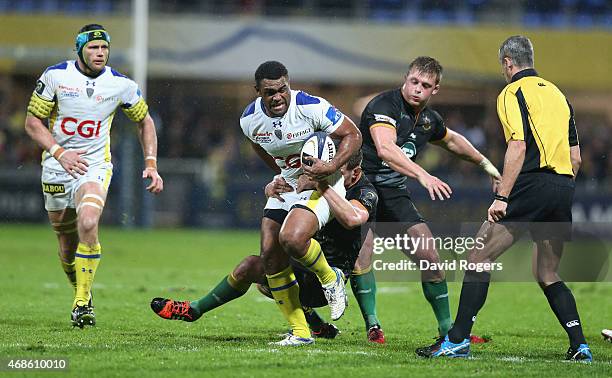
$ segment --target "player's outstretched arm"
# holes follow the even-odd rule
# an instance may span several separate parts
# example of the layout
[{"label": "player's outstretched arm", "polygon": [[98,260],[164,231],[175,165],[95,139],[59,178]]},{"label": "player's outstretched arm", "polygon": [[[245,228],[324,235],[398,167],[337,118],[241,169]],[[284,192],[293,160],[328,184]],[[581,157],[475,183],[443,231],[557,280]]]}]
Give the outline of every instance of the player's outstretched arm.
[{"label": "player's outstretched arm", "polygon": [[435,200],[437,196],[442,201],[445,197],[449,199],[452,192],[450,187],[446,183],[434,176],[430,175],[427,171],[407,157],[396,143],[397,134],[394,128],[383,126],[378,126],[375,124],[369,129],[377,150],[378,157],[388,164],[391,169],[404,175],[418,180],[420,184],[428,190],[431,199]]},{"label": "player's outstretched arm", "polygon": [[138,137],[143,150],[145,165],[142,176],[143,179],[151,178],[151,182],[146,189],[153,194],[159,194],[163,189],[163,180],[157,170],[157,137],[154,122],[148,113],[138,124]]},{"label": "player's outstretched arm", "polygon": [[303,169],[306,175],[315,179],[322,179],[338,171],[361,146],[362,142],[362,138],[361,133],[352,120],[345,115],[343,120],[339,127],[330,135],[331,138],[340,140],[336,154],[331,161],[325,162],[318,159],[310,159],[313,163],[311,166],[303,165]]},{"label": "player's outstretched arm", "polygon": [[88,163],[81,155],[87,152],[84,150],[67,150],[60,147],[48,129],[43,123],[41,119],[34,115],[28,114],[26,118],[25,125],[26,132],[37,144],[50,153],[71,176],[75,178],[87,172]]},{"label": "player's outstretched arm", "polygon": [[459,133],[447,128],[446,134],[444,138],[437,141],[432,141],[432,143],[437,145],[456,155],[462,159],[478,165],[491,177],[494,183],[494,187],[496,187],[501,179],[501,175],[495,166],[481,153],[462,135]]},{"label": "player's outstretched arm", "polygon": [[323,180],[316,184],[317,189],[327,201],[334,214],[336,220],[346,229],[351,229],[362,225],[366,223],[369,217],[368,211],[362,203],[356,200],[348,200],[336,192],[333,188],[328,185],[327,181]]}]

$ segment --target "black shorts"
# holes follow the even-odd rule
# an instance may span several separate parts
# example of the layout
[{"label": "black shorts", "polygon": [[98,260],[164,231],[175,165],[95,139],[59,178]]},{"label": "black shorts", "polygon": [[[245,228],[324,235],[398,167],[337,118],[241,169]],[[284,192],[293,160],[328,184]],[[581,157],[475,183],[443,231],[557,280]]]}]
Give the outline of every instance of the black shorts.
[{"label": "black shorts", "polygon": [[377,233],[382,236],[390,234],[404,233],[406,229],[414,225],[426,222],[415,206],[411,198],[408,188],[403,188],[376,186],[377,193],[379,198],[377,207],[376,218],[376,223],[395,223],[395,225],[388,224],[376,227]]},{"label": "black shorts", "polygon": [[575,187],[575,182],[571,177],[550,172],[532,172],[530,173],[523,173],[519,175],[510,194],[506,214],[500,223],[509,223],[530,231],[534,241],[555,239],[562,240],[571,240],[572,205]]}]

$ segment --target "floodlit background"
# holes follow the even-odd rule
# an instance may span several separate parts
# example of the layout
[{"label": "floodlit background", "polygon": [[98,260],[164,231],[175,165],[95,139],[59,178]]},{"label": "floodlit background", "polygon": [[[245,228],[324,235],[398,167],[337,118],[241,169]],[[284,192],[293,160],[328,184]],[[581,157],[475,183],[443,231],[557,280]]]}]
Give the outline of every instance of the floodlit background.
[{"label": "floodlit background", "polygon": [[[262,61],[274,59],[287,64],[293,87],[326,98],[357,123],[363,106],[374,94],[400,85],[408,63],[418,55],[430,55],[439,59],[445,70],[441,91],[430,104],[444,116],[447,126],[462,133],[500,168],[506,147],[495,109],[496,96],[505,84],[497,60],[497,49],[505,37],[521,33],[533,39],[537,71],[562,89],[574,106],[583,156],[574,211],[575,221],[612,222],[610,199],[612,168],[608,154],[612,147],[612,2],[603,0],[553,0],[531,1],[473,0],[403,0],[255,0],[175,1],[63,0],[0,0],[0,222],[46,222],[40,186],[40,150],[24,132],[25,109],[36,80],[46,67],[66,59],[74,59],[74,38],[79,28],[86,23],[102,23],[113,37],[109,65],[139,81],[144,90],[159,134],[159,169],[165,180],[165,192],[154,199],[144,191],[139,176],[143,160],[133,127],[123,115],[116,117],[112,133],[114,175],[103,223],[127,226],[188,226],[212,228],[257,228],[264,201],[262,188],[272,175],[251,150],[238,125],[244,107],[254,99],[253,72]],[[482,220],[491,197],[486,176],[477,167],[459,161],[437,147],[430,147],[417,161],[434,174],[451,183],[455,197],[441,206],[428,200],[419,184],[411,182],[417,204],[428,219]]]}]

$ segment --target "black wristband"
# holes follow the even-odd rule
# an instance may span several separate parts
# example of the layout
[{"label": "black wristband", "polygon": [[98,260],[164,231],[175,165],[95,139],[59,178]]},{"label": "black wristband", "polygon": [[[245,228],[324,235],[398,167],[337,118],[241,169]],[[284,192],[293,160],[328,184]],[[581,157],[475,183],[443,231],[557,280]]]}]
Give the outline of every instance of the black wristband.
[{"label": "black wristband", "polygon": [[494,199],[497,200],[508,203],[508,197],[503,196],[496,193],[494,196]]}]

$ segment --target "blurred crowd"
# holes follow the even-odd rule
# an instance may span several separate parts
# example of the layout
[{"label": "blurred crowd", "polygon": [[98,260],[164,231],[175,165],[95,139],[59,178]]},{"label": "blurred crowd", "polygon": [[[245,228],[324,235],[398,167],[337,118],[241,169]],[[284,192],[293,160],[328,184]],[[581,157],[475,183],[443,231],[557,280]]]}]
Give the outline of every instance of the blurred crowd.
[{"label": "blurred crowd", "polygon": [[[603,27],[607,28],[612,27],[612,2],[608,0],[521,0],[509,2],[505,0],[149,0],[152,14],[185,13],[195,13],[217,15],[250,15],[349,18],[353,18],[384,22],[392,21],[402,23],[424,22],[428,23],[445,24],[500,23],[518,23],[528,26],[566,27],[570,25],[584,28]],[[0,0],[0,13],[14,12],[19,13],[43,12],[50,13],[85,14],[125,14],[131,11],[131,2],[122,0]]]},{"label": "blurred crowd", "polygon": [[[211,172],[210,176],[221,183],[231,180],[248,180],[250,175],[260,172],[266,173],[267,169],[253,152],[239,128],[238,119],[247,102],[226,97],[207,91],[198,96],[180,85],[162,86],[165,90],[155,90],[160,84],[150,86],[148,101],[158,129],[159,139],[159,154],[160,158],[191,159],[204,162]],[[41,151],[25,133],[24,126],[26,108],[35,81],[34,77],[0,76],[0,167],[11,168],[40,162]],[[597,187],[608,185],[612,180],[612,161],[607,157],[612,148],[612,124],[605,117],[577,112],[576,118],[582,153],[583,164],[578,180],[588,186]],[[477,106],[463,107],[439,105],[435,108],[442,114],[448,127],[463,134],[498,167],[502,167],[505,148],[503,135],[495,112],[487,112]],[[467,183],[483,179],[482,173],[470,164],[459,160],[435,146],[430,146],[427,151],[420,155],[418,162],[433,173],[453,181]],[[133,129],[129,127],[120,127],[129,122],[122,116],[116,118],[113,133],[114,140]],[[359,115],[351,114],[354,120],[359,121]],[[223,193],[223,186],[217,186],[219,191]]]}]

